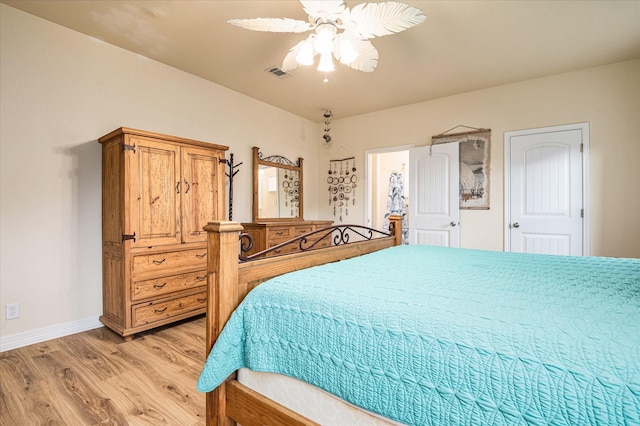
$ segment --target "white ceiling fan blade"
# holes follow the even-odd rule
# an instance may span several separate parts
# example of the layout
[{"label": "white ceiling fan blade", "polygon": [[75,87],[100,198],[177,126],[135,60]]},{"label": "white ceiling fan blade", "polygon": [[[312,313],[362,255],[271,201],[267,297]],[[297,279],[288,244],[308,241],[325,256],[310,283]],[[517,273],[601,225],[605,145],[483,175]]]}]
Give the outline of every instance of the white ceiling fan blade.
[{"label": "white ceiling fan blade", "polygon": [[364,38],[378,37],[400,32],[424,22],[426,17],[421,10],[403,3],[390,1],[392,2],[372,3],[361,3],[350,10],[350,19],[356,25],[350,29]]},{"label": "white ceiling fan blade", "polygon": [[347,64],[350,68],[365,72],[372,72],[376,68],[378,60],[378,51],[369,40],[352,40],[352,43],[358,54],[357,58],[351,63]]},{"label": "white ceiling fan blade", "polygon": [[303,40],[290,49],[289,53],[285,57],[282,64],[281,69],[282,71],[287,72],[298,67],[298,63],[296,57],[300,50],[301,46],[304,41]]},{"label": "white ceiling fan blade", "polygon": [[300,0],[304,10],[309,16],[316,19],[319,18],[335,18],[344,12],[345,8],[344,2],[341,0]]},{"label": "white ceiling fan blade", "polygon": [[285,32],[300,33],[312,30],[314,27],[309,23],[304,21],[287,18],[253,18],[251,19],[228,19],[228,23],[242,28],[255,31],[274,32]]}]

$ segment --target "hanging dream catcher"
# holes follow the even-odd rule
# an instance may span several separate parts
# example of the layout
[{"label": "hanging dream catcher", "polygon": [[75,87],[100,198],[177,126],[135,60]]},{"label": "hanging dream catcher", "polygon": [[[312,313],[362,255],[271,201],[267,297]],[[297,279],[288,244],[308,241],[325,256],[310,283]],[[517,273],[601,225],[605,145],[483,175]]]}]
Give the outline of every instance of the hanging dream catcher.
[{"label": "hanging dream catcher", "polygon": [[348,216],[349,212],[349,206],[355,206],[355,192],[358,182],[357,172],[355,157],[343,158],[345,159],[330,160],[327,180],[329,196],[329,205],[333,207],[333,216],[337,218],[342,222],[344,216]]},{"label": "hanging dream catcher", "polygon": [[282,180],[282,184],[284,196],[285,207],[290,208],[290,213],[291,217],[297,216],[297,212],[299,204],[299,186],[300,182],[299,175],[299,171],[287,170],[284,175],[284,179]]}]

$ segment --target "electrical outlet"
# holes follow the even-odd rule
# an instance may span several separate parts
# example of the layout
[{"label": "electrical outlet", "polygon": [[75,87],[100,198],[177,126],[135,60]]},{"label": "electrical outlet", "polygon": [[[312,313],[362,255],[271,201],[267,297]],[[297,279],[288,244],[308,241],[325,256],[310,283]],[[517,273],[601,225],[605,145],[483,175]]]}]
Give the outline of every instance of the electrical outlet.
[{"label": "electrical outlet", "polygon": [[14,303],[12,304],[6,304],[6,319],[9,320],[19,318],[20,313],[19,312],[19,305],[18,303]]}]

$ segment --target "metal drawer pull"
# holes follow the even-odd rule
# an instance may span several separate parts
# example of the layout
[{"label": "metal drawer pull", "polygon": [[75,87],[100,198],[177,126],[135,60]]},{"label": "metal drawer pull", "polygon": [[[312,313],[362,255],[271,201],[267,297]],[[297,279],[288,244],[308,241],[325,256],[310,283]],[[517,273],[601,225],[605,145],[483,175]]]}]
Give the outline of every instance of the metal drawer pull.
[{"label": "metal drawer pull", "polygon": [[197,301],[201,303],[205,303],[207,299],[205,298],[198,298]]},{"label": "metal drawer pull", "polygon": [[199,281],[202,281],[206,279],[206,275],[204,276],[198,276],[195,278]]},{"label": "metal drawer pull", "polygon": [[153,260],[153,262],[154,264],[159,265],[165,262],[166,261],[166,257],[165,259],[160,260],[162,261]]},{"label": "metal drawer pull", "polygon": [[201,259],[205,257],[207,253],[206,252],[204,254],[198,255],[194,255],[198,258]]},{"label": "metal drawer pull", "polygon": [[154,313],[158,314],[162,314],[163,313],[167,310],[168,307],[166,306],[162,309],[158,309],[154,310]]},{"label": "metal drawer pull", "polygon": [[153,288],[158,290],[161,289],[165,286],[166,286],[167,283],[165,282],[161,284],[154,284]]}]

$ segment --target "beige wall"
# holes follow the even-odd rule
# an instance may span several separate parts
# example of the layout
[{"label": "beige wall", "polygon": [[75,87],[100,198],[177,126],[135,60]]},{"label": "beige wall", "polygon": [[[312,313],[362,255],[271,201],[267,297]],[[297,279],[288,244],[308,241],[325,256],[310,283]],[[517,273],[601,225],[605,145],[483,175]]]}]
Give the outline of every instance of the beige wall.
[{"label": "beige wall", "polygon": [[[640,257],[640,118],[640,59],[560,75],[517,83],[377,112],[355,117],[332,121],[332,146],[318,148],[320,185],[327,177],[322,173],[333,153],[342,152],[341,147],[356,156],[360,165],[364,164],[364,150],[411,144],[418,146],[429,144],[432,136],[458,125],[488,128],[492,129],[490,177],[491,197],[489,211],[461,211],[461,247],[503,250],[504,132],[515,130],[584,122],[590,123],[591,255]],[[364,185],[360,185],[357,192],[358,208],[351,210],[350,221],[361,222],[364,216]],[[331,217],[331,211],[320,201],[325,217]],[[339,105],[332,106],[335,115],[340,116]]]},{"label": "beige wall", "polygon": [[[42,20],[0,4],[0,112],[0,198],[0,280],[0,335],[3,339],[19,333],[90,318],[96,320],[101,311],[101,152],[97,138],[121,126],[129,127],[228,145],[236,163],[244,162],[234,181],[234,220],[251,221],[251,149],[253,145],[264,147],[265,155],[278,154],[293,158],[314,158],[318,135],[316,124],[212,83]],[[305,161],[306,186],[311,193],[315,193],[316,161]],[[5,321],[4,304],[20,302],[20,319]],[[306,200],[307,216],[312,218],[316,209],[314,196]]]},{"label": "beige wall", "polygon": [[[95,319],[101,312],[101,154],[97,138],[118,127],[124,126],[230,145],[236,163],[244,163],[234,181],[234,220],[251,220],[251,146],[263,146],[265,153],[305,158],[305,217],[311,219],[331,218],[326,201],[326,172],[331,156],[343,145],[358,159],[359,174],[364,175],[364,150],[410,144],[425,145],[431,136],[459,124],[493,129],[490,212],[463,212],[462,246],[502,249],[503,131],[586,121],[591,124],[592,254],[640,257],[640,225],[637,218],[640,207],[638,160],[640,156],[638,113],[640,109],[640,60],[480,91],[332,122],[333,141],[330,147],[323,147],[321,126],[222,87],[0,4],[0,309],[7,303],[20,302],[21,318],[7,322],[0,314],[0,338]],[[363,185],[358,186],[357,208],[350,210],[350,222],[363,222]]]}]

